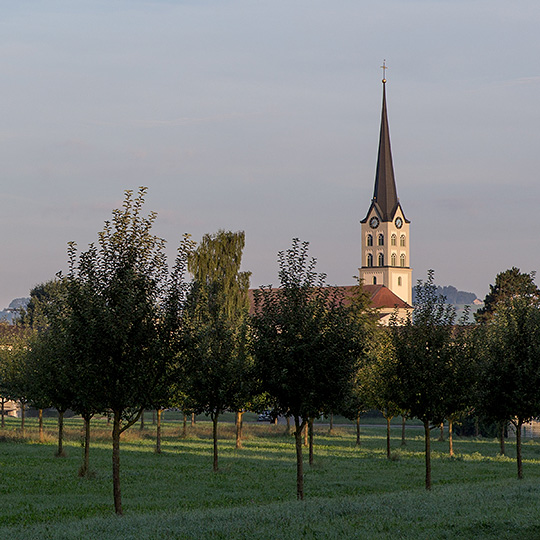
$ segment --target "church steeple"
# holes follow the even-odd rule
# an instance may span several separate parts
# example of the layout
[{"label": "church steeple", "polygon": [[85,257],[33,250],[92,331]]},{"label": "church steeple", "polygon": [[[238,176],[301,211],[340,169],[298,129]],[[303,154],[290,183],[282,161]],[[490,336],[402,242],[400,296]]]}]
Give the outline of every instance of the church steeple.
[{"label": "church steeple", "polygon": [[377,206],[383,221],[391,221],[399,204],[394,174],[387,114],[386,97],[385,86],[386,88],[386,79],[383,79],[383,96],[379,144],[378,157],[373,198],[373,203]]},{"label": "church steeple", "polygon": [[[410,305],[412,301],[412,270],[410,264],[410,222],[405,216],[397,195],[389,135],[386,100],[386,80],[383,75],[383,96],[378,156],[373,197],[366,217],[361,222],[362,252],[362,263],[359,269],[359,277],[366,285],[384,285],[400,298]],[[387,69],[383,62],[383,70]]]}]

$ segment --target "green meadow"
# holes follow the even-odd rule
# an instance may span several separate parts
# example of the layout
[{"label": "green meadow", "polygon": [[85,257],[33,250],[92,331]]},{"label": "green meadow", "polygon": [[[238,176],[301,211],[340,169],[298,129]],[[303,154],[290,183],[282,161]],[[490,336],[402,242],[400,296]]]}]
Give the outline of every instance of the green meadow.
[{"label": "green meadow", "polygon": [[45,443],[39,443],[36,419],[29,419],[24,438],[18,430],[19,420],[9,419],[0,437],[0,538],[15,539],[79,538],[84,539],[164,538],[193,539],[217,538],[274,539],[320,538],[413,539],[478,538],[495,539],[540,538],[540,442],[527,439],[523,446],[525,480],[516,479],[515,450],[512,440],[507,445],[508,458],[499,456],[497,440],[455,438],[456,458],[448,457],[448,443],[437,441],[438,430],[433,431],[433,490],[427,493],[424,488],[423,432],[411,425],[407,429],[407,447],[400,447],[400,430],[397,424],[392,430],[393,459],[385,459],[385,428],[375,425],[363,426],[361,447],[356,447],[353,425],[339,425],[329,434],[327,425],[321,424],[315,428],[315,463],[305,467],[305,501],[296,501],[295,459],[293,437],[284,435],[285,426],[246,422],[244,448],[236,450],[232,422],[220,423],[220,472],[212,473],[211,423],[199,420],[182,439],[180,422],[165,415],[161,455],[155,453],[155,428],[148,413],[144,431],[135,425],[123,435],[121,457],[123,517],[114,516],[112,496],[111,447],[106,419],[94,420],[90,478],[79,478],[77,473],[81,460],[81,419],[67,419],[66,458],[55,458],[55,419],[47,419]]}]

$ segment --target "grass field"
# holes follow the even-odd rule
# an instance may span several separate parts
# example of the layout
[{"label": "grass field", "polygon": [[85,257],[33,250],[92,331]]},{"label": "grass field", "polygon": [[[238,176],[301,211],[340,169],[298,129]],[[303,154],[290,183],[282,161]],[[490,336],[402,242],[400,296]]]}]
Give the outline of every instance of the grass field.
[{"label": "grass field", "polygon": [[423,434],[412,426],[408,431],[408,446],[400,448],[400,431],[396,425],[392,443],[394,450],[392,461],[385,458],[385,429],[370,425],[362,429],[362,447],[355,448],[353,426],[338,426],[330,437],[327,426],[316,427],[314,467],[306,467],[305,483],[306,501],[295,500],[295,458],[292,437],[283,436],[284,425],[247,424],[243,450],[235,450],[233,423],[220,425],[220,472],[212,473],[211,423],[199,420],[186,439],[180,438],[181,426],[177,420],[165,422],[162,454],[154,454],[154,428],[147,414],[145,431],[135,426],[124,434],[122,444],[122,491],[125,516],[113,516],[110,432],[105,420],[94,421],[91,455],[92,478],[78,478],[77,473],[81,459],[81,420],[67,419],[67,458],[55,458],[55,421],[48,418],[46,443],[39,444],[35,418],[23,439],[17,431],[18,420],[10,420],[0,436],[0,538],[12,539],[55,538],[107,539],[142,538],[234,538],[281,539],[298,538],[435,539],[444,538],[540,539],[540,442],[528,441],[523,446],[525,480],[517,481],[513,444],[508,443],[508,457],[499,457],[497,440],[455,439],[456,458],[447,457],[447,444],[433,439],[433,491],[424,492]]}]

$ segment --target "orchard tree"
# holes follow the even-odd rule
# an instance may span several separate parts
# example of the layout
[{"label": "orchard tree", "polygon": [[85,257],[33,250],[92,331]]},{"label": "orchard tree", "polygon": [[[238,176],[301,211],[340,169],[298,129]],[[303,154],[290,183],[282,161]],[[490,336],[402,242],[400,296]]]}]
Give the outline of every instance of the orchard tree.
[{"label": "orchard tree", "polygon": [[297,464],[297,499],[304,499],[303,474],[302,432],[309,418],[317,417],[320,412],[330,412],[338,407],[341,398],[349,392],[355,378],[360,361],[366,349],[365,330],[349,307],[345,307],[341,288],[325,286],[325,275],[315,273],[316,260],[308,256],[308,243],[294,239],[291,248],[278,254],[280,287],[275,289],[270,286],[261,288],[254,294],[253,337],[257,368],[263,387],[275,402],[279,413],[292,415],[295,423],[295,441]]},{"label": "orchard tree", "polygon": [[227,409],[241,410],[250,397],[253,377],[252,358],[248,349],[249,331],[247,320],[249,311],[248,289],[250,273],[240,271],[242,256],[245,240],[244,232],[219,231],[212,235],[205,235],[196,250],[190,256],[188,265],[193,277],[193,283],[189,294],[185,312],[186,334],[184,389],[196,413],[205,413],[210,415],[213,425],[213,470],[218,471],[218,454],[217,431],[219,416]]},{"label": "orchard tree", "polygon": [[487,345],[482,365],[480,395],[481,408],[487,417],[501,421],[510,421],[514,425],[516,437],[517,474],[519,479],[523,478],[523,471],[521,445],[521,433],[523,424],[540,415],[540,301],[526,296],[509,298],[503,303],[498,305],[496,316],[491,319],[487,329]]},{"label": "orchard tree", "polygon": [[60,277],[37,285],[30,292],[30,302],[18,321],[18,325],[32,332],[27,357],[29,399],[32,405],[40,410],[52,406],[58,411],[58,441],[56,457],[65,457],[63,446],[64,415],[68,408],[74,408],[74,399],[75,395],[73,371],[73,363],[66,339],[67,301],[67,282]]},{"label": "orchard tree", "polygon": [[0,348],[0,389],[4,398],[17,402],[21,410],[21,431],[24,436],[25,430],[26,408],[29,401],[31,391],[28,364],[28,342],[31,330],[18,331],[13,327],[14,332],[9,332],[9,338]]},{"label": "orchard tree", "polygon": [[161,343],[159,326],[166,317],[164,310],[168,296],[172,295],[179,304],[184,300],[174,295],[183,289],[183,272],[192,243],[186,236],[179,247],[176,264],[177,272],[170,275],[167,266],[163,240],[153,234],[151,230],[157,215],[153,212],[146,216],[141,215],[147,188],[140,188],[138,196],[134,199],[131,191],[127,191],[122,209],[113,210],[112,222],[106,222],[96,245],[91,244],[87,251],[78,254],[74,243],[69,248],[68,298],[70,313],[68,328],[70,346],[81,368],[77,376],[81,378],[81,384],[77,389],[86,407],[111,412],[113,423],[112,435],[113,455],[113,491],[116,514],[122,514],[120,479],[120,435],[138,420],[144,409],[152,406],[155,390],[169,373],[170,358],[164,353]]},{"label": "orchard tree", "polygon": [[401,387],[398,371],[398,364],[390,334],[382,330],[379,335],[378,346],[374,348],[369,360],[362,368],[359,377],[365,398],[369,408],[379,410],[382,414],[386,421],[386,451],[387,459],[391,459],[391,442],[390,433],[391,421],[394,417],[405,413],[400,405],[401,397],[400,393]]},{"label": "orchard tree", "polygon": [[437,288],[434,284],[434,272],[429,270],[427,282],[419,281],[416,287],[416,296],[413,315],[408,317],[404,324],[398,324],[394,318],[391,328],[396,359],[396,374],[400,384],[396,399],[397,406],[422,422],[424,427],[425,447],[425,488],[431,490],[431,461],[430,430],[441,423],[448,414],[448,385],[455,375],[453,361],[453,329],[455,321],[455,308],[445,303],[445,299],[437,293]]}]

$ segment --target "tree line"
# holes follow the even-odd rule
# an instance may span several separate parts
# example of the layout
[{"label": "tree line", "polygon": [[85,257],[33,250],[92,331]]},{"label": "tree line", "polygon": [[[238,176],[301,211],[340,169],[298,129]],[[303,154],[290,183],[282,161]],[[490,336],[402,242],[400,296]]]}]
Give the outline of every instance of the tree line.
[{"label": "tree line", "polygon": [[198,246],[185,234],[179,245],[174,263],[168,268],[164,241],[151,232],[157,214],[143,215],[145,187],[136,196],[128,190],[122,208],[115,211],[89,249],[80,253],[74,243],[68,245],[68,272],[31,290],[31,303],[19,319],[20,332],[0,347],[0,396],[17,400],[24,407],[57,408],[59,420],[57,455],[62,456],[62,418],[68,409],[80,414],[85,424],[84,456],[79,475],[89,474],[90,422],[95,414],[107,414],[111,421],[114,508],[117,514],[122,514],[120,474],[120,435],[137,421],[146,408],[158,410],[158,452],[161,411],[172,406],[188,413],[206,413],[213,423],[213,470],[218,471],[218,419],[226,411],[237,412],[237,446],[241,446],[242,412],[269,409],[294,421],[298,499],[304,498],[303,435],[308,433],[311,465],[313,458],[313,420],[322,414],[341,414],[359,423],[360,414],[370,409],[379,409],[387,420],[387,457],[391,454],[389,431],[390,420],[397,415],[422,421],[425,437],[425,487],[431,489],[430,433],[444,421],[448,421],[450,454],[452,449],[452,425],[468,414],[497,426],[503,453],[505,431],[511,422],[516,428],[518,477],[523,477],[520,446],[521,425],[540,415],[540,296],[532,274],[523,274],[514,268],[498,276],[474,325],[465,318],[456,321],[456,310],[439,296],[432,272],[416,285],[414,310],[405,316],[396,311],[388,327],[381,327],[360,283],[352,292],[326,285],[326,275],[316,272],[316,260],[308,254],[308,243],[294,239],[290,248],[278,254],[279,286],[249,291],[250,272],[240,271],[245,233],[225,231],[205,235]]}]

